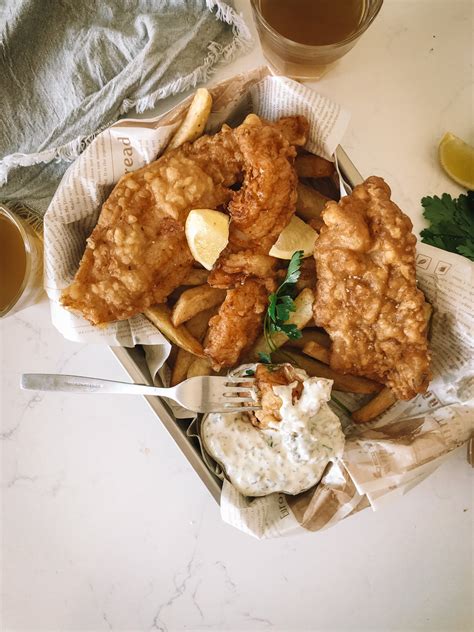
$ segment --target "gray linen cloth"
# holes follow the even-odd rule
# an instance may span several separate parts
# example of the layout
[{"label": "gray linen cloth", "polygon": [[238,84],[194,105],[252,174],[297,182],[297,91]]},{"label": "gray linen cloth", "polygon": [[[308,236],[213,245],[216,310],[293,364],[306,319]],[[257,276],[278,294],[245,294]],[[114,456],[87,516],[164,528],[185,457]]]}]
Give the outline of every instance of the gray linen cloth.
[{"label": "gray linen cloth", "polygon": [[0,200],[11,205],[16,202],[24,203],[40,215],[44,213],[69,162],[77,156],[97,133],[132,109],[141,112],[153,107],[159,99],[184,91],[207,79],[218,61],[228,61],[251,43],[250,34],[243,20],[227,1],[216,0],[7,0],[0,9]]}]

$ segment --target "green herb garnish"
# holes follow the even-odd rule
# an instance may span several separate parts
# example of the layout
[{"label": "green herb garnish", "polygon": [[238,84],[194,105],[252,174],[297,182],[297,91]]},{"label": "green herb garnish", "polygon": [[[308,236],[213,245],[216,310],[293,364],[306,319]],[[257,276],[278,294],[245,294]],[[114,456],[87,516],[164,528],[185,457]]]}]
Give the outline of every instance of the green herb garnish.
[{"label": "green herb garnish", "polygon": [[247,377],[254,376],[255,374],[255,370],[251,369],[246,369],[244,373],[243,372],[243,376]]},{"label": "green herb garnish", "polygon": [[442,249],[462,255],[474,261],[474,191],[468,191],[467,195],[462,194],[456,199],[445,193],[440,198],[436,196],[422,198],[421,203],[424,208],[423,215],[430,223],[430,227],[421,231],[420,235],[423,242]]},{"label": "green herb garnish", "polygon": [[271,363],[271,353],[277,349],[272,339],[273,335],[278,332],[282,332],[291,339],[299,339],[302,335],[296,325],[287,322],[290,316],[290,313],[296,310],[294,301],[295,287],[301,273],[300,268],[304,252],[300,250],[294,253],[289,263],[285,279],[274,293],[270,294],[269,298],[269,302],[264,322],[264,335],[269,349],[269,353],[259,353],[260,360],[265,363]]},{"label": "green herb garnish", "polygon": [[272,360],[270,354],[262,352],[259,352],[258,355],[260,362],[262,362],[264,364],[272,364]]}]

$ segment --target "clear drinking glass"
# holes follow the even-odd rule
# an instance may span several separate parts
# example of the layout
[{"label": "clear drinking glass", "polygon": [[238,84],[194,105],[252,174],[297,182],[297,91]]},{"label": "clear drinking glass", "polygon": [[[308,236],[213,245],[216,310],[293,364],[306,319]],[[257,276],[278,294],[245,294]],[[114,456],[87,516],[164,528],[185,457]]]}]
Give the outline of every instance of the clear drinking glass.
[{"label": "clear drinking glass", "polygon": [[[0,203],[0,223],[4,222],[8,224],[8,232],[0,227],[0,234],[1,238],[0,247],[2,251],[0,258],[0,283],[3,287],[0,305],[0,318],[11,315],[39,301],[43,294],[43,243],[42,238],[32,225]],[[10,248],[11,244],[6,242],[14,236],[16,240],[19,233],[17,244],[22,242],[23,248],[16,249],[17,256],[13,256],[14,250]],[[15,266],[21,266],[21,271],[15,270]],[[9,291],[4,290],[9,283]],[[12,274],[16,275],[13,283]],[[8,256],[11,250],[12,256]]]},{"label": "clear drinking glass", "polygon": [[346,54],[352,48],[374,20],[381,8],[384,0],[364,0],[358,27],[348,37],[337,43],[324,45],[310,45],[302,44],[287,38],[276,31],[264,18],[261,11],[261,0],[251,0],[254,18],[263,53],[272,69],[277,73],[296,79],[317,79],[323,76],[331,66],[335,62]]}]

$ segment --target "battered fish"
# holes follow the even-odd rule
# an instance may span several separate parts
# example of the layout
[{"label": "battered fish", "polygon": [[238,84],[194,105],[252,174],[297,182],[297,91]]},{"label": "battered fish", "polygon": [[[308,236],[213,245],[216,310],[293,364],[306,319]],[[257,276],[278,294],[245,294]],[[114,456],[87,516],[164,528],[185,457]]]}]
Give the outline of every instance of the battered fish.
[{"label": "battered fish", "polygon": [[[245,350],[249,349],[262,330],[265,311],[268,301],[268,294],[275,289],[275,282],[277,261],[267,254],[295,212],[297,193],[297,176],[294,168],[295,144],[304,144],[309,126],[304,117],[287,117],[272,125],[253,116],[250,123],[245,123],[235,130],[235,136],[244,161],[244,178],[242,187],[234,196],[227,209],[231,217],[229,240],[229,245],[220,256],[209,277],[209,283],[213,286],[230,289],[217,315],[211,319],[205,350],[215,370],[235,365]],[[238,316],[234,309],[238,302]]]},{"label": "battered fish", "polygon": [[230,248],[224,252],[214,267],[209,277],[209,283],[214,287],[225,289],[237,286],[243,284],[249,278],[258,279],[264,283],[275,278],[277,267],[277,259],[267,254],[258,254],[251,250],[244,250],[233,253]]},{"label": "battered fish", "polygon": [[324,225],[315,246],[317,277],[314,317],[317,325],[325,328],[332,340],[330,366],[338,371],[367,377],[387,385],[399,399],[408,399],[426,391],[430,378],[430,357],[427,338],[426,305],[423,293],[416,287],[415,266],[415,239],[410,219],[390,200],[391,190],[380,177],[370,177],[362,185],[356,186],[352,194],[342,198],[340,202],[328,202],[322,214]]},{"label": "battered fish", "polygon": [[242,154],[244,162],[244,178],[242,187],[234,196],[228,208],[231,219],[229,241],[233,249],[250,249],[257,253],[267,254],[295,212],[297,195],[296,187],[298,182],[294,162],[296,155],[296,147],[291,141],[301,140],[300,135],[307,124],[303,117],[292,117],[279,120],[279,124],[270,125],[260,120],[260,124],[242,125],[235,130],[236,141]]},{"label": "battered fish", "polygon": [[309,127],[304,116],[284,117],[272,125],[251,114],[243,124],[235,130],[236,139],[244,161],[244,178],[242,187],[233,197],[228,207],[231,218],[229,244],[217,261],[209,277],[209,283],[217,287],[228,288],[244,282],[247,277],[255,277],[264,280],[275,276],[276,259],[267,254],[295,212],[297,193],[297,177],[294,165],[296,146],[305,144]]},{"label": "battered fish", "polygon": [[211,318],[209,322],[209,328],[206,340],[205,352],[212,361],[215,370],[236,365],[243,352],[247,350],[262,331],[263,318],[268,304],[268,292],[263,283],[250,278],[246,283],[228,291],[226,297],[219,310],[218,314]]},{"label": "battered fish", "polygon": [[269,367],[263,364],[258,364],[256,368],[255,375],[256,387],[260,397],[261,410],[251,413],[247,413],[252,424],[260,428],[267,428],[270,424],[274,424],[281,421],[281,416],[280,411],[282,404],[281,398],[274,393],[273,388],[275,386],[294,384],[292,392],[293,403],[300,398],[303,388],[303,378],[300,373],[290,364],[284,364],[277,367]]},{"label": "battered fish", "polygon": [[224,125],[221,132],[213,136],[205,136],[168,153],[150,165],[122,177],[103,206],[98,222],[87,242],[87,246],[73,283],[62,292],[61,301],[65,307],[79,311],[84,317],[94,324],[126,319],[157,303],[164,302],[170,293],[184,281],[192,267],[193,259],[186,240],[184,226],[187,215],[192,208],[216,208],[230,201],[232,194],[230,187],[241,178],[242,158],[235,140],[234,131]]}]

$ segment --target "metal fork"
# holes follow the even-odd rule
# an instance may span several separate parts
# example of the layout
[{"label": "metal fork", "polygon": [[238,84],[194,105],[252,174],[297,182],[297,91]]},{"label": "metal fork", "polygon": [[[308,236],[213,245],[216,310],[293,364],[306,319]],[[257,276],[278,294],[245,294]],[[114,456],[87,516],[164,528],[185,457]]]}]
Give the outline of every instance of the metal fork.
[{"label": "metal fork", "polygon": [[186,380],[174,387],[164,388],[147,385],[128,383],[89,377],[54,374],[32,374],[22,374],[21,383],[21,389],[47,391],[57,391],[77,393],[106,393],[157,396],[169,398],[191,411],[203,413],[214,412],[226,412],[230,413],[257,410],[261,408],[258,404],[254,378],[245,377],[229,377],[209,376],[193,377]]}]

